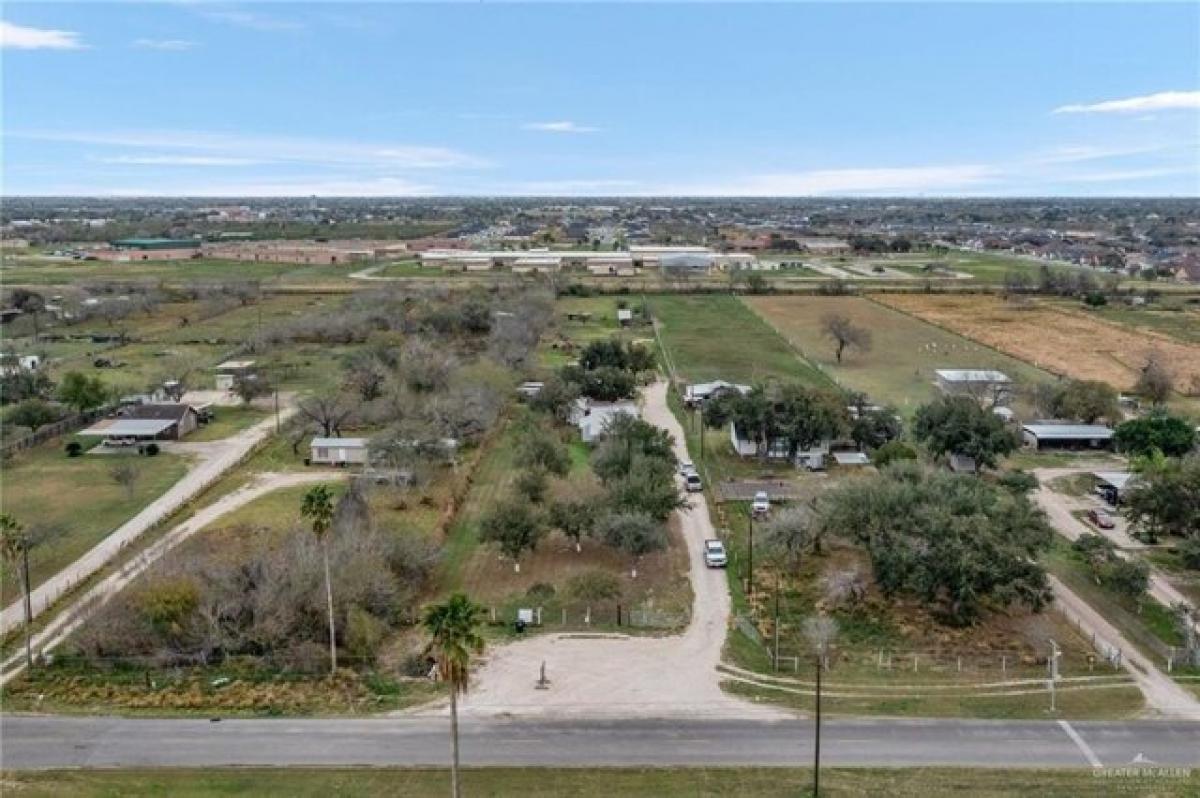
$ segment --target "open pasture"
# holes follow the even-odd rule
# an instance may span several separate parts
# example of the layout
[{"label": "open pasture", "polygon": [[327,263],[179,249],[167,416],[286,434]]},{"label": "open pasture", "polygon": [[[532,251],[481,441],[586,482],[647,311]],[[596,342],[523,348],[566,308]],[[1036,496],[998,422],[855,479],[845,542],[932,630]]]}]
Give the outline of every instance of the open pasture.
[{"label": "open pasture", "polygon": [[1052,372],[1080,379],[1103,380],[1123,390],[1131,388],[1148,356],[1156,352],[1173,373],[1178,386],[1185,388],[1194,380],[1200,380],[1200,347],[1188,345],[1166,335],[1145,330],[1137,331],[1082,313],[1065,312],[1045,302],[1010,302],[998,297],[978,295],[888,295],[877,297],[880,302],[980,342]]},{"label": "open pasture", "polygon": [[[893,404],[907,415],[935,395],[934,370],[941,368],[993,368],[1001,370],[1020,383],[1049,379],[1049,375],[1024,363],[996,352],[984,346],[861,297],[787,296],[746,297],[745,303],[776,329],[807,360],[815,364],[846,388],[866,393],[873,401]],[[868,351],[847,350],[840,365],[836,362],[832,341],[822,333],[822,319],[828,314],[841,314],[872,333],[872,348]]]}]

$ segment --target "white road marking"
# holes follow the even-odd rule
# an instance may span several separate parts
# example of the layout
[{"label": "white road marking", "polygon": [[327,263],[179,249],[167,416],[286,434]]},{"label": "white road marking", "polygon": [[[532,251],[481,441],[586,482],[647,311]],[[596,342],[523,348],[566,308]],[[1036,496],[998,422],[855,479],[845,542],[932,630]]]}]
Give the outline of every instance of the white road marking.
[{"label": "white road marking", "polygon": [[1102,763],[1090,746],[1086,742],[1073,728],[1067,720],[1059,720],[1058,724],[1071,739],[1092,767],[1098,769],[1103,767]]}]

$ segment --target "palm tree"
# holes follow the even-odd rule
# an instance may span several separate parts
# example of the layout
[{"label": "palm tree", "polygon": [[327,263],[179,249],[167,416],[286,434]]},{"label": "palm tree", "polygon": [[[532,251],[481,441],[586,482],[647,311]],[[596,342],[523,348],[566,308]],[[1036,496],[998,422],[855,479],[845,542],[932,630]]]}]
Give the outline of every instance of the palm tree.
[{"label": "palm tree", "polygon": [[32,620],[28,555],[30,544],[30,539],[23,527],[11,514],[3,513],[0,517],[0,555],[9,565],[11,569],[17,570],[19,561],[21,577],[25,620],[24,627],[24,640],[27,667],[32,668],[30,632]]},{"label": "palm tree", "polygon": [[452,795],[456,798],[460,797],[457,703],[458,694],[466,694],[469,686],[469,672],[472,656],[483,653],[484,642],[479,633],[483,608],[473,603],[465,594],[455,593],[444,604],[428,606],[423,622],[430,638],[425,651],[436,659],[439,677],[450,685],[451,693],[452,779]]},{"label": "palm tree", "polygon": [[337,673],[337,656],[334,609],[328,550],[328,533],[332,526],[334,511],[331,491],[328,486],[322,484],[309,489],[304,495],[301,508],[301,516],[310,519],[314,535],[320,543],[322,551],[328,615],[330,655],[331,659],[331,673]]}]

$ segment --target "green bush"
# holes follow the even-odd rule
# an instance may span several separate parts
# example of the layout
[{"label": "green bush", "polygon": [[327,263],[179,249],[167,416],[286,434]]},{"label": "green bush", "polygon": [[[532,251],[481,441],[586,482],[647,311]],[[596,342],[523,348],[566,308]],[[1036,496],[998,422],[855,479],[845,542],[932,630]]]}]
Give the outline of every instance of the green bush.
[{"label": "green bush", "polygon": [[570,578],[567,588],[568,593],[577,600],[591,602],[615,599],[621,595],[621,583],[618,577],[610,573],[599,570],[590,570]]},{"label": "green bush", "polygon": [[68,457],[79,457],[83,452],[83,447],[81,443],[77,441],[71,441],[66,444],[65,449]]},{"label": "green bush", "polygon": [[147,456],[155,456],[159,454],[160,448],[158,444],[152,442],[145,447],[144,451]]},{"label": "green bush", "polygon": [[551,584],[539,582],[530,586],[526,593],[527,598],[542,601],[548,601],[556,596],[556,588]]},{"label": "green bush", "polygon": [[387,631],[387,625],[357,605],[351,607],[347,614],[344,636],[345,649],[357,665],[373,662]]}]

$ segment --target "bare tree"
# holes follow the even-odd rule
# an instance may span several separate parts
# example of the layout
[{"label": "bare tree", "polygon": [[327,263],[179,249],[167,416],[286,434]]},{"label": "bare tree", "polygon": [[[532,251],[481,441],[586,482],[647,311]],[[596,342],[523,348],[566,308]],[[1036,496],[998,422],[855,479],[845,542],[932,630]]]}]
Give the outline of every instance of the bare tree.
[{"label": "bare tree", "polygon": [[822,578],[822,586],[825,599],[831,607],[839,607],[856,604],[862,600],[866,592],[866,580],[861,570],[856,566],[831,570]]},{"label": "bare tree", "polygon": [[140,471],[136,466],[129,462],[118,462],[109,468],[109,476],[112,481],[123,488],[126,493],[126,498],[132,500],[136,484],[140,476]]},{"label": "bare tree", "polygon": [[853,348],[865,353],[871,350],[872,344],[872,337],[870,331],[853,323],[846,315],[834,313],[830,313],[822,316],[821,325],[822,333],[834,342],[836,360],[840,365],[846,348]]},{"label": "bare tree", "polygon": [[353,417],[357,403],[351,395],[339,389],[326,389],[303,399],[296,407],[301,415],[320,427],[323,437],[340,436],[342,425]]},{"label": "bare tree", "polygon": [[1153,351],[1147,357],[1134,388],[1136,393],[1148,399],[1155,405],[1165,404],[1174,389],[1174,378],[1163,362],[1159,352]]}]

